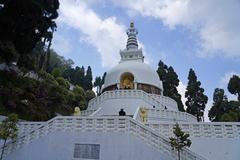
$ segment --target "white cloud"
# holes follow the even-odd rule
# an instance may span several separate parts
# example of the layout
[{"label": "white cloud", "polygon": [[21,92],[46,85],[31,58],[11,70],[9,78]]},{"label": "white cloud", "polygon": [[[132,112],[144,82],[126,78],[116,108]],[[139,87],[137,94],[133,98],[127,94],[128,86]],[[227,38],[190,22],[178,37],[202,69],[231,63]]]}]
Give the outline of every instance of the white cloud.
[{"label": "white cloud", "polygon": [[[58,20],[61,23],[67,26],[75,29],[84,34],[84,37],[79,37],[81,42],[85,42],[91,45],[96,48],[101,57],[101,62],[104,67],[111,67],[117,64],[120,59],[119,50],[124,49],[127,41],[126,28],[125,26],[117,21],[116,17],[113,16],[105,18],[101,18],[91,7],[92,3],[97,3],[101,6],[106,1],[94,0],[87,1],[75,0],[60,0],[60,14]],[[143,44],[139,43],[139,46],[143,48],[144,54],[146,55],[145,49]],[[150,61],[148,58],[146,62]]]},{"label": "white cloud", "polygon": [[150,16],[160,20],[171,29],[178,25],[186,27],[192,31],[196,31],[199,35],[201,46],[200,53],[201,51],[202,56],[211,56],[217,53],[222,54],[223,52],[225,56],[230,57],[240,57],[240,17],[239,19],[240,11],[240,1],[236,0],[209,0],[194,1],[188,0],[151,0],[153,1],[145,0],[123,0],[120,4],[117,0],[113,0],[116,5],[120,5],[126,7],[129,11],[126,12],[133,14],[135,12],[144,16]]},{"label": "white cloud", "polygon": [[84,40],[96,48],[98,52],[101,56],[103,66],[112,66],[118,63],[119,57],[119,50],[124,48],[127,39],[125,32],[125,26],[117,22],[116,17],[110,17],[103,19],[100,17],[91,9],[88,6],[84,1],[64,0],[60,0],[61,3],[60,8],[60,13],[59,20],[60,22],[77,30],[85,35]]},{"label": "white cloud", "polygon": [[57,34],[54,35],[53,43],[52,47],[56,50],[56,52],[63,56],[67,56],[68,58],[68,55],[72,48],[70,44],[70,41],[66,38],[61,35]]},{"label": "white cloud", "polygon": [[205,122],[210,122],[208,115],[208,113],[212,106],[213,102],[212,100],[208,100],[208,101],[205,108],[204,113],[204,118]]},{"label": "white cloud", "polygon": [[179,85],[177,88],[178,91],[181,96],[181,99],[183,103],[185,110],[186,108],[185,103],[187,100],[187,98],[185,98],[186,86],[187,85],[183,84],[180,80]]},{"label": "white cloud", "polygon": [[219,83],[219,87],[224,89],[225,93],[227,96],[229,100],[237,100],[237,96],[230,93],[229,93],[227,88],[228,84],[228,83],[230,79],[233,75],[237,75],[240,76],[240,73],[234,72],[229,72],[225,74],[221,79]]}]

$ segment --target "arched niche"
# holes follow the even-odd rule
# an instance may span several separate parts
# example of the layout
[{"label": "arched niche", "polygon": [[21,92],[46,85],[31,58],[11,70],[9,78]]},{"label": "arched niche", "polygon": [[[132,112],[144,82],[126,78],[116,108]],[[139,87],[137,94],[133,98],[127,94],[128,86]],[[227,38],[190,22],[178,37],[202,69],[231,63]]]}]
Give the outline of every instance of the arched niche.
[{"label": "arched niche", "polygon": [[134,89],[134,78],[133,74],[129,72],[127,72],[123,73],[120,77],[120,89]]}]

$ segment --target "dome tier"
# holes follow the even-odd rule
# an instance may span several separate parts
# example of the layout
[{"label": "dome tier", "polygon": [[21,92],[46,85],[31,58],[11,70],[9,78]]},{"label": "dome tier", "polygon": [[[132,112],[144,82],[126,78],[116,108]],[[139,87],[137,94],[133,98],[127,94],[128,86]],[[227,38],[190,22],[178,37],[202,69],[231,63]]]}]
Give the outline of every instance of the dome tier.
[{"label": "dome tier", "polygon": [[142,49],[138,49],[138,45],[136,36],[138,32],[137,31],[135,27],[133,22],[131,22],[130,27],[127,31],[128,39],[126,49],[120,51],[121,59],[119,64],[110,70],[107,74],[105,78],[105,82],[102,89],[102,92],[111,90],[122,89],[135,89],[142,90],[148,93],[157,94],[161,94],[163,91],[162,83],[159,78],[157,72],[153,70],[150,66],[144,63],[144,57],[142,51]]},{"label": "dome tier", "polygon": [[103,91],[112,86],[116,86],[117,88],[114,89],[121,89],[121,80],[123,76],[128,74],[132,76],[133,78],[133,82],[135,86],[135,89],[141,85],[145,85],[154,87],[158,89],[162,92],[163,90],[162,84],[156,71],[155,71],[148,65],[140,61],[126,61],[119,64],[110,70],[107,74],[105,78],[105,82],[103,87]]}]

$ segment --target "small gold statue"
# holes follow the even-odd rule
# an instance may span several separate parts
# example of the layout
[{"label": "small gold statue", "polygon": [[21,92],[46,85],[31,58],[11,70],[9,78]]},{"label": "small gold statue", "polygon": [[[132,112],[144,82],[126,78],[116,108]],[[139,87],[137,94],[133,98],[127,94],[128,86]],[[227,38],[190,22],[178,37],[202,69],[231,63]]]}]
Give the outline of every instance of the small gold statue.
[{"label": "small gold statue", "polygon": [[143,123],[147,122],[148,114],[147,110],[143,107],[142,108],[141,106],[139,111],[140,111],[139,115],[140,113],[140,118]]},{"label": "small gold statue", "polygon": [[81,115],[80,108],[79,107],[75,107],[74,110],[73,116],[80,116]]}]

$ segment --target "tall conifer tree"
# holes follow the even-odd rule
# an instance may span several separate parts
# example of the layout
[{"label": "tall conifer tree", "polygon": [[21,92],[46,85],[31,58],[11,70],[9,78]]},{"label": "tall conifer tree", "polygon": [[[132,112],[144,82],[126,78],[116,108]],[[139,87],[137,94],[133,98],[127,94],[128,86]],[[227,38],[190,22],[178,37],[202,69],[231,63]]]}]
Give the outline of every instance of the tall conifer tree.
[{"label": "tall conifer tree", "polygon": [[235,95],[237,95],[239,103],[240,101],[240,77],[236,75],[233,75],[230,79],[228,85],[228,91],[231,93]]},{"label": "tall conifer tree", "polygon": [[191,114],[195,116],[196,116],[198,121],[204,121],[204,112],[206,104],[207,104],[208,98],[205,94],[204,96],[204,89],[199,86],[201,86],[201,82],[197,80],[197,77],[193,69],[190,69],[188,76],[188,81],[187,90],[186,88],[185,96],[187,99],[186,103],[187,109],[186,111]]},{"label": "tall conifer tree", "polygon": [[93,85],[92,82],[92,71],[90,66],[88,66],[84,80],[84,89],[87,90],[92,90]]},{"label": "tall conifer tree", "polygon": [[160,61],[158,65],[158,69],[157,72],[163,84],[163,95],[167,96],[172,98],[177,102],[179,111],[184,111],[184,107],[182,102],[181,100],[181,96],[178,92],[177,87],[179,85],[179,81],[178,76],[174,70],[172,66],[169,67],[161,61]]},{"label": "tall conifer tree", "polygon": [[217,121],[221,121],[221,116],[226,112],[228,105],[228,100],[225,94],[224,95],[224,90],[219,88],[216,88],[213,95],[213,105],[209,111],[208,116],[210,120],[215,122]]}]

